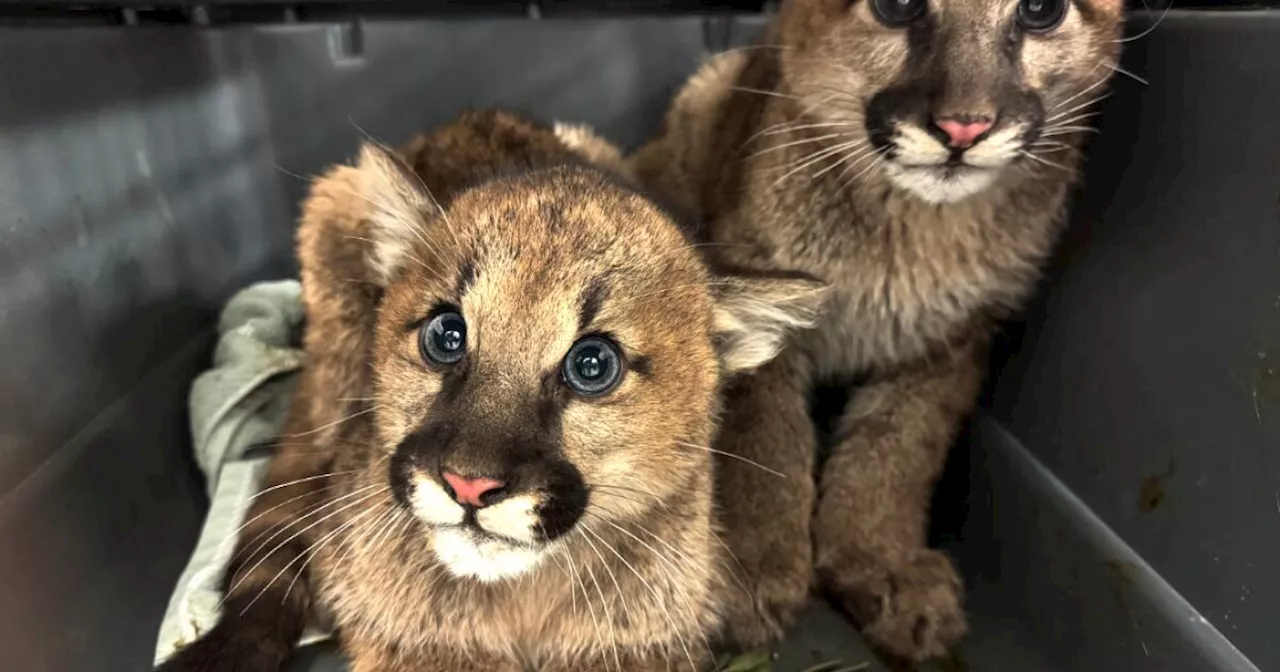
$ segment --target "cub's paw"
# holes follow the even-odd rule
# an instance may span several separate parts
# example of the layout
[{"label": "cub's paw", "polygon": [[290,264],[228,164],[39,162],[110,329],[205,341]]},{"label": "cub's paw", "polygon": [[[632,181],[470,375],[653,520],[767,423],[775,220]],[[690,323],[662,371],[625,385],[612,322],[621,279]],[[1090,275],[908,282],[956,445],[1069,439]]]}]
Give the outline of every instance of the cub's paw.
[{"label": "cub's paw", "polygon": [[291,651],[268,639],[255,637],[252,633],[232,632],[218,625],[198,640],[179,650],[157,668],[155,672],[279,672]]},{"label": "cub's paw", "polygon": [[894,564],[857,562],[836,566],[823,566],[818,570],[825,586],[834,593],[843,609],[860,625],[868,638],[891,654],[914,661],[942,656],[963,637],[968,628],[962,605],[963,586],[948,557],[937,551],[924,548],[907,561]]},{"label": "cub's paw", "polygon": [[732,641],[744,647],[755,647],[778,640],[793,621],[795,615],[806,603],[810,593],[813,571],[811,548],[807,542],[789,547],[781,547],[754,562],[743,561],[733,566],[735,580],[731,585],[725,620],[725,634]]}]

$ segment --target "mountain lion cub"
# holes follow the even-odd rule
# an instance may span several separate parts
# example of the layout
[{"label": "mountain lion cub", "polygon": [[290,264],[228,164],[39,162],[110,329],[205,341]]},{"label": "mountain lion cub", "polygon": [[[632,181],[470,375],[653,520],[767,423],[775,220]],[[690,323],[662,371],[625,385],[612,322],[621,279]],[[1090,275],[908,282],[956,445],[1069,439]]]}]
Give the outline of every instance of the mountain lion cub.
[{"label": "mountain lion cub", "polygon": [[[663,134],[633,158],[638,178],[703,216],[716,256],[751,268],[807,272],[832,283],[832,299],[819,328],[800,334],[797,346],[729,392],[719,449],[789,474],[792,486],[780,491],[740,461],[725,461],[717,470],[730,546],[748,574],[756,598],[730,609],[728,623],[737,638],[749,641],[776,637],[806,597],[814,575],[876,642],[902,657],[921,658],[941,654],[965,632],[960,580],[946,557],[924,545],[930,492],[959,425],[975,401],[991,324],[1023,302],[1059,232],[1068,190],[1076,181],[1081,137],[1114,69],[1120,46],[1121,0],[786,0],[760,44],[713,59],[685,86],[669,112]],[[829,457],[813,480],[816,444],[805,397],[823,380],[852,388],[852,398],[836,425]]]},{"label": "mountain lion cub", "polygon": [[581,127],[544,128],[503,112],[475,112],[412,143],[402,155],[366,145],[355,167],[338,167],[316,180],[302,216],[298,245],[308,320],[305,344],[309,363],[264,493],[255,501],[228,574],[224,617],[216,628],[166,663],[167,670],[277,670],[309,620],[320,615],[332,623],[355,672],[482,672],[693,669],[704,661],[727,592],[735,588],[713,510],[711,449],[722,386],[728,375],[756,368],[777,354],[787,332],[811,324],[825,286],[799,275],[714,275],[670,215],[626,185],[617,151]]}]

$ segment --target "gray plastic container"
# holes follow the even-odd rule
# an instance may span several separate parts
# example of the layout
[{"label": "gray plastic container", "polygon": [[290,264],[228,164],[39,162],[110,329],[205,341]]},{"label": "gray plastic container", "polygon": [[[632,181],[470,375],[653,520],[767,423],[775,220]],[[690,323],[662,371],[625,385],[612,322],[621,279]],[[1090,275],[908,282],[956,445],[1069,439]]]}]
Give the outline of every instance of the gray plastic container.
[{"label": "gray plastic container", "polygon": [[[501,104],[547,119],[584,120],[631,146],[655,130],[666,101],[706,52],[749,40],[764,19],[686,16],[669,18],[463,19],[166,27],[0,27],[0,494],[0,670],[119,671],[148,669],[160,616],[200,526],[205,494],[188,457],[185,395],[191,378],[206,364],[217,310],[233,291],[252,281],[292,275],[291,232],[305,176],[351,155],[362,131],[395,143],[466,108]],[[1119,76],[1088,163],[1087,185],[1045,290],[997,348],[991,392],[957,450],[935,505],[935,536],[958,559],[969,583],[973,633],[958,656],[938,669],[1002,672],[1280,671],[1280,173],[1280,14],[1266,11],[1173,12],[1151,33],[1126,45],[1125,68],[1150,83]],[[790,672],[820,659],[872,660],[866,646],[838,617],[816,605],[775,668]],[[339,669],[326,653],[300,667]]]}]

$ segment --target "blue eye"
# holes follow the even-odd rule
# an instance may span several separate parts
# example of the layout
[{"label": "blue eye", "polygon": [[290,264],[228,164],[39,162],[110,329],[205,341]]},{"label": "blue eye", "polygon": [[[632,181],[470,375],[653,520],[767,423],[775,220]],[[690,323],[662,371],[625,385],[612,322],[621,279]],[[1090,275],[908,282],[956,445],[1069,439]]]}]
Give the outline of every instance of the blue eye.
[{"label": "blue eye", "polygon": [[421,354],[428,362],[441,365],[448,365],[456,363],[461,360],[466,351],[466,338],[467,328],[465,322],[460,314],[451,311],[438,314],[426,323],[419,332],[419,345]]},{"label": "blue eye", "polygon": [[623,376],[623,362],[621,354],[617,346],[607,339],[598,337],[587,337],[576,342],[563,361],[563,377],[566,385],[576,393],[586,396],[597,396],[605,394],[616,388]]},{"label": "blue eye", "polygon": [[1036,33],[1044,33],[1052,30],[1060,25],[1066,15],[1066,0],[1021,0],[1017,12],[1017,19],[1025,31]]},{"label": "blue eye", "polygon": [[881,23],[889,27],[896,28],[904,27],[912,23],[924,15],[928,5],[927,0],[870,0],[872,12]]}]

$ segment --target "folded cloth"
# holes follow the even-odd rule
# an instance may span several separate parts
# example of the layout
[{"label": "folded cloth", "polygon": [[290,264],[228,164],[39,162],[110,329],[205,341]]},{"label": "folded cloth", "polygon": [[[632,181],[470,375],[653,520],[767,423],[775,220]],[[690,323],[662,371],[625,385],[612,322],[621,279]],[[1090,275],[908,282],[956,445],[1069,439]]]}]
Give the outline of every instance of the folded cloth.
[{"label": "folded cloth", "polygon": [[[157,665],[186,643],[197,638],[216,624],[221,610],[220,583],[250,502],[259,490],[271,456],[250,449],[270,446],[281,432],[297,383],[297,372],[303,362],[300,338],[305,314],[299,282],[291,280],[258,283],[237,293],[225,306],[219,319],[219,337],[211,368],[196,378],[190,391],[189,405],[195,460],[206,477],[211,505],[196,547],[172,594],[160,630],[154,661]],[[299,644],[317,641],[328,636],[322,630],[310,629]]]}]

